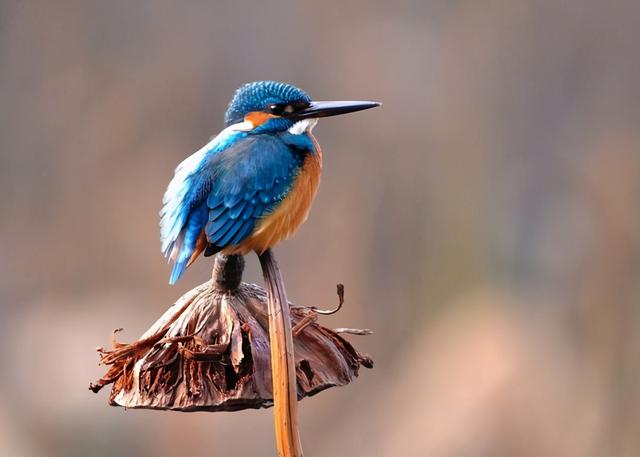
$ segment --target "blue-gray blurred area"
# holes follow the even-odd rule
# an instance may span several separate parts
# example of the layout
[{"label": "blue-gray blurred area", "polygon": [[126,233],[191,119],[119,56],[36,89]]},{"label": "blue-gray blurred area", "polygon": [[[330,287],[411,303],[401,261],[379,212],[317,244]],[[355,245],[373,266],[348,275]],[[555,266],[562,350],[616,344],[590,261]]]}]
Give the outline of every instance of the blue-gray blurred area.
[{"label": "blue-gray blurred area", "polygon": [[[165,456],[274,456],[271,410],[208,414],[127,411],[107,406],[107,391],[94,396],[86,386],[104,373],[93,348],[108,345],[111,329],[125,327],[121,340],[135,340],[179,295],[210,277],[211,259],[200,259],[174,288],[167,285],[169,269],[160,253],[158,219],[161,197],[175,166],[221,129],[224,109],[235,88],[250,80],[273,79],[294,83],[318,99],[377,99],[383,108],[321,121],[315,131],[324,151],[323,181],[310,217],[297,236],[276,248],[291,300],[301,304],[334,306],[336,282],[346,284],[346,308],[322,322],[327,326],[374,328],[374,336],[349,338],[377,362],[350,386],[325,392],[301,403],[301,435],[307,455],[418,456],[630,457],[640,455],[640,131],[640,4],[637,0],[540,2],[535,0],[349,2],[23,1],[0,2],[0,455],[8,457]],[[261,281],[256,259],[250,256],[246,280]]]}]

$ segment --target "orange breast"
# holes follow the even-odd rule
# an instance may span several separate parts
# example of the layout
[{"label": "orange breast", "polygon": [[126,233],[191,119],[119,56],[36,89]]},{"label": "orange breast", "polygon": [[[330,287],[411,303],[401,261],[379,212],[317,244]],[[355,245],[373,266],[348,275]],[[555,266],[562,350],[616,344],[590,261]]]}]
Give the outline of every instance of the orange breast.
[{"label": "orange breast", "polygon": [[312,136],[316,149],[316,153],[307,155],[300,171],[288,195],[272,213],[266,216],[257,223],[252,235],[237,246],[230,246],[222,251],[226,254],[246,254],[252,251],[262,253],[282,240],[293,235],[307,218],[320,182],[322,159],[321,151],[316,140]]}]

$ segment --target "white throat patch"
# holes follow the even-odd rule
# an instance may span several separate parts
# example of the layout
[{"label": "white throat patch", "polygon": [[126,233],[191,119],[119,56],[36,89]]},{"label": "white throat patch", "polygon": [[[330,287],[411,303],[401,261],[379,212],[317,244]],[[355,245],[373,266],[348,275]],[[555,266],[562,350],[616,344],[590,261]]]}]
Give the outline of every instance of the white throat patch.
[{"label": "white throat patch", "polygon": [[249,121],[244,121],[239,123],[233,124],[226,128],[223,132],[228,131],[241,131],[246,132],[251,131],[254,127],[253,123]]},{"label": "white throat patch", "polygon": [[305,119],[297,122],[287,130],[290,133],[296,135],[305,134],[303,133],[310,132],[314,128],[318,121],[318,118],[308,118],[310,119]]}]

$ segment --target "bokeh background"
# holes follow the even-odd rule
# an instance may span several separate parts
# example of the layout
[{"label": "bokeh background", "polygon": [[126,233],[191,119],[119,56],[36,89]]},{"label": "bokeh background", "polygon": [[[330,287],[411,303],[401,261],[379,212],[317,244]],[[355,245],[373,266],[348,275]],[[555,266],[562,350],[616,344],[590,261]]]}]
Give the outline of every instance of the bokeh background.
[{"label": "bokeh background", "polygon": [[[211,262],[199,261],[174,288],[167,285],[169,269],[159,252],[158,219],[161,197],[175,166],[221,129],[224,109],[235,87],[250,80],[275,79],[296,83],[318,99],[378,99],[384,108],[322,121],[316,129],[325,157],[323,182],[310,218],[297,237],[276,248],[291,299],[302,304],[334,304],[334,284],[345,282],[347,299],[344,311],[323,321],[328,326],[372,327],[375,336],[349,338],[377,362],[353,384],[301,402],[301,435],[308,456],[640,456],[640,214],[637,207],[640,190],[640,2],[497,0],[346,2],[5,1],[0,2],[0,456],[274,456],[271,410],[211,414],[128,411],[107,406],[107,392],[89,393],[86,385],[103,373],[93,348],[107,344],[112,328],[125,327],[121,340],[135,339],[183,292],[209,278]],[[256,259],[250,259],[246,279],[260,281]]]}]

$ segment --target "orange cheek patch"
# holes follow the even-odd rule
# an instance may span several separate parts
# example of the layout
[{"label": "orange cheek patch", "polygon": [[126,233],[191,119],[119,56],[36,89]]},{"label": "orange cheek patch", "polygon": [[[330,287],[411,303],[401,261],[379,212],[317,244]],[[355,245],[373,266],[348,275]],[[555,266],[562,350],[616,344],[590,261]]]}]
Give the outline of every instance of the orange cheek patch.
[{"label": "orange cheek patch", "polygon": [[271,118],[277,117],[273,115],[265,112],[255,111],[257,112],[251,112],[247,114],[244,118],[245,121],[251,122],[254,128],[258,127],[266,122]]}]

